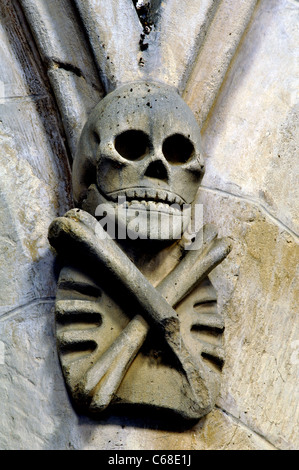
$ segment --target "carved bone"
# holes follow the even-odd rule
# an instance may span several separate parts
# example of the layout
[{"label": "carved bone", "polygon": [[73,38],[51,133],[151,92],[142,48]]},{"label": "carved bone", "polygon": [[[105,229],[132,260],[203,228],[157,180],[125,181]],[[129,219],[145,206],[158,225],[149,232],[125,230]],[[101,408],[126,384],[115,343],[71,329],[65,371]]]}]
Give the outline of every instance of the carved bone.
[{"label": "carved bone", "polygon": [[[179,359],[188,378],[189,384],[198,403],[202,401],[203,385],[200,363],[190,354],[183,341],[180,334],[180,323],[177,315],[170,305],[174,306],[184,297],[216,266],[226,257],[230,250],[227,240],[215,239],[217,235],[213,230],[207,231],[206,243],[202,250],[189,251],[179,264],[155,289],[128,258],[125,254],[107,234],[102,232],[102,228],[91,215],[79,210],[73,210],[68,212],[64,218],[55,219],[50,228],[49,238],[52,245],[60,252],[60,247],[79,245],[80,249],[91,253],[96,262],[108,268],[119,283],[126,287],[136,299],[147,319],[154,321],[164,333],[166,341]],[[103,378],[101,385],[93,398],[91,406],[104,409],[110,402],[114,392],[118,387],[129,366],[143,343],[149,329],[149,325],[140,315],[136,315],[110,349],[106,352],[96,364],[89,369],[79,385],[79,389],[82,395],[88,395]]]}]

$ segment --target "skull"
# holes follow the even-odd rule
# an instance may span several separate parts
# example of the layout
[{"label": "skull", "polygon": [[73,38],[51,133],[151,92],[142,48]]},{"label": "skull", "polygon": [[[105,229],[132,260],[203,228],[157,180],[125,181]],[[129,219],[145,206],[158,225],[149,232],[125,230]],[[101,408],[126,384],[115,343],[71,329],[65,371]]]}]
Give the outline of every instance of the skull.
[{"label": "skull", "polygon": [[204,165],[201,147],[200,130],[193,113],[174,88],[163,84],[143,81],[124,85],[106,96],[94,109],[83,129],[73,167],[73,182],[74,196],[77,203],[93,214],[98,204],[104,204],[116,217],[117,224],[130,225],[132,217],[138,214],[140,223],[138,229],[140,238],[161,239],[179,239],[190,221],[190,204],[193,202],[204,171]]}]

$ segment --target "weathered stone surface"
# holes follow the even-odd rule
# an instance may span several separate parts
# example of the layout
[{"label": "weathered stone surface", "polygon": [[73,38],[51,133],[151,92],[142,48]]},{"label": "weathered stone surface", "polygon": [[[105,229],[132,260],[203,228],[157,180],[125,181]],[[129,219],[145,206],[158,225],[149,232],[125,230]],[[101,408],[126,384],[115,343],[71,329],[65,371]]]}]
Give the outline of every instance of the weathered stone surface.
[{"label": "weathered stone surface", "polygon": [[299,448],[297,431],[298,415],[298,337],[299,333],[298,312],[299,289],[298,274],[299,247],[298,242],[283,226],[275,223],[255,205],[234,197],[202,190],[201,199],[205,207],[205,218],[207,222],[220,221],[222,236],[232,237],[234,249],[227,260],[212,273],[211,278],[214,284],[219,291],[226,325],[225,338],[227,353],[219,405],[251,429],[264,436],[275,446],[286,449]]},{"label": "weathered stone surface", "polygon": [[0,163],[1,182],[0,187],[1,197],[0,201],[1,221],[1,293],[1,314],[6,314],[15,308],[39,298],[45,298],[53,296],[55,292],[53,269],[53,258],[47,242],[47,228],[51,220],[51,215],[63,213],[70,204],[68,181],[69,170],[66,152],[61,133],[62,128],[58,121],[53,100],[48,91],[46,79],[36,64],[37,54],[30,40],[22,30],[15,10],[1,3],[2,22],[1,37],[2,48],[0,72],[1,93],[0,110],[1,114],[0,131]]},{"label": "weathered stone surface", "polygon": [[1,154],[0,158],[1,174],[1,188],[0,211],[2,224],[1,231],[1,247],[0,251],[1,263],[1,269],[0,312],[4,315],[20,305],[25,304],[37,298],[53,296],[55,292],[55,279],[53,275],[53,258],[48,246],[45,234],[51,217],[49,209],[51,206],[53,215],[57,213],[58,195],[52,192],[51,181],[44,182],[40,176],[34,172],[34,166],[27,161],[20,158],[20,153],[17,152],[13,138],[5,133],[1,133]]},{"label": "weathered stone surface", "polygon": [[241,196],[258,203],[272,215],[294,232],[299,234],[298,207],[299,194],[298,190],[299,160],[296,156],[299,142],[298,127],[298,97],[299,79],[297,55],[299,7],[297,3],[286,0],[276,0],[270,3],[266,2],[261,3],[255,14],[248,32],[245,36],[230,70],[209,120],[205,125],[203,135],[204,147],[208,157],[206,161],[207,169],[203,183],[206,186],[218,189]]},{"label": "weathered stone surface", "polygon": [[298,4],[288,1],[279,1],[271,3],[262,2],[258,8],[203,132],[204,145],[208,155],[201,199],[205,206],[205,221],[210,222],[221,221],[221,235],[231,236],[236,244],[228,260],[212,274],[212,281],[222,292],[223,311],[226,319],[226,346],[229,351],[226,361],[220,406],[239,419],[251,429],[266,437],[275,447],[289,449],[298,448],[298,436],[295,431],[298,418],[298,238],[298,184],[298,162],[295,149],[298,145],[296,91],[297,87],[295,52],[297,39]]},{"label": "weathered stone surface", "polygon": [[[60,391],[61,397],[65,392],[63,385],[53,385],[57,381],[61,381],[55,356],[55,346],[52,333],[53,321],[51,314],[56,285],[53,263],[54,259],[47,241],[47,228],[53,216],[64,212],[70,205],[70,196],[68,184],[69,171],[66,151],[61,134],[62,127],[57,118],[57,112],[44,75],[38,64],[38,55],[28,33],[19,25],[19,15],[9,2],[1,2],[1,8],[0,101],[0,217],[1,221],[0,242],[0,343],[1,347],[0,368],[0,449],[42,449],[49,438],[49,448],[60,444],[51,442],[59,417],[65,416],[65,407],[58,412],[55,419],[52,413],[53,407],[49,393],[52,385]],[[57,374],[52,376],[53,380],[48,380],[48,372],[56,368]]]},{"label": "weathered stone surface", "polygon": [[89,114],[97,103],[102,99],[102,91],[87,81],[83,75],[67,70],[61,65],[54,64],[48,68],[48,75],[58,104],[71,153],[73,157],[76,152],[80,134]]},{"label": "weathered stone surface", "polygon": [[102,99],[103,92],[98,73],[93,61],[91,49],[80,25],[79,16],[72,2],[65,0],[55,0],[50,2],[42,0],[37,2],[33,0],[21,0],[21,4],[34,36],[44,65],[47,70],[52,88],[59,107],[71,152],[75,153],[78,139],[83,126],[91,109]]},{"label": "weathered stone surface", "polygon": [[54,346],[53,302],[38,301],[35,305],[29,305],[5,321],[0,319],[0,335],[1,341],[4,346],[4,359],[0,367],[0,425],[1,429],[0,438],[0,449],[38,449],[53,448],[61,446],[67,449],[69,437],[66,430],[56,439],[58,428],[66,423],[72,415],[71,409],[68,405],[66,393],[60,374],[59,366]]},{"label": "weathered stone surface", "polygon": [[[144,41],[149,46],[142,54],[144,65],[144,73],[153,79],[157,79],[170,85],[178,88],[182,91],[195,59],[196,55],[202,44],[208,29],[221,0],[212,1],[210,0],[204,0],[198,3],[191,0],[186,0],[182,2],[178,0],[171,0],[166,2],[162,2],[151,31]],[[188,28],[184,27],[182,23],[188,24]]]},{"label": "weathered stone surface", "polygon": [[198,57],[193,59],[193,66],[192,71],[189,76],[185,76],[181,79],[179,87],[183,94],[183,98],[195,113],[200,127],[204,123],[206,119],[223,82],[228,69],[235,54],[244,33],[250,21],[257,2],[256,0],[248,0],[245,2],[239,2],[237,9],[233,2],[222,0],[219,5],[216,11],[211,24],[207,32],[201,47],[198,50]]},{"label": "weathered stone surface", "polygon": [[[139,61],[141,57],[139,46],[140,36],[143,31],[133,4],[132,0],[120,0],[117,2],[103,2],[100,0],[87,0],[83,1],[77,0],[75,2],[85,25],[96,60],[98,68],[102,78],[103,84],[107,92],[111,91],[122,84],[143,78],[142,69],[139,65]],[[111,24],[116,26],[112,33]]]}]

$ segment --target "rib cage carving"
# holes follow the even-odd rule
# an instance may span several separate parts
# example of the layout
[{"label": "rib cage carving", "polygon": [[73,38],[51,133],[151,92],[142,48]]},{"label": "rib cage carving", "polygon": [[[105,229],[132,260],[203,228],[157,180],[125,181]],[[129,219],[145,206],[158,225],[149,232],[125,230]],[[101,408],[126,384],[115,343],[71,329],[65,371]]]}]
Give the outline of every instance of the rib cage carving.
[{"label": "rib cage carving", "polygon": [[[68,385],[78,404],[83,402],[95,412],[102,411],[109,404],[121,405],[135,403],[153,405],[160,408],[171,409],[180,414],[185,414],[185,403],[182,411],[180,404],[181,399],[180,394],[176,394],[171,384],[176,383],[176,388],[180,389],[187,388],[186,379],[172,367],[176,362],[169,352],[165,352],[162,339],[153,341],[154,333],[150,335],[146,342],[147,329],[144,325],[134,328],[133,319],[120,307],[119,303],[114,300],[90,278],[75,268],[63,268],[59,278],[56,309],[57,338],[61,362]],[[224,323],[221,315],[217,313],[217,303],[216,292],[207,277],[201,284],[180,303],[177,309],[184,325],[183,334],[189,338],[190,346],[215,374],[220,375],[224,359],[223,340]],[[103,363],[103,372],[113,377],[113,366],[118,355],[112,360],[114,342],[125,332],[131,337],[131,341],[138,335],[140,350],[128,365],[127,372],[121,384],[117,389],[118,381],[114,384],[111,402],[105,403],[97,393],[105,379],[105,375],[95,383],[87,397],[76,393],[79,383],[83,381],[88,370],[98,361]],[[136,399],[136,390],[144,389],[145,383],[149,386],[141,397]],[[162,395],[160,389],[162,372],[166,384],[170,381],[170,385],[164,387]],[[171,381],[167,380],[167,374],[171,376]],[[188,418],[197,418],[191,414]],[[110,358],[107,362],[110,347]]]}]

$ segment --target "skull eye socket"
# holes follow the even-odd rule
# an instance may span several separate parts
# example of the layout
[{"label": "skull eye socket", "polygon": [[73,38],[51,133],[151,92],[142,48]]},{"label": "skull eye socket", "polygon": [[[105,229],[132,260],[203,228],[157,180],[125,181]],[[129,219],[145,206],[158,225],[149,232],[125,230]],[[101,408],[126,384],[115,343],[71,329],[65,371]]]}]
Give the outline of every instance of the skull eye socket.
[{"label": "skull eye socket", "polygon": [[128,130],[118,135],[115,139],[115,148],[118,153],[124,158],[128,160],[137,160],[141,158],[149,151],[150,145],[149,137],[143,131],[135,130]]},{"label": "skull eye socket", "polygon": [[184,164],[190,160],[194,153],[194,147],[191,141],[186,137],[181,134],[175,134],[165,139],[162,149],[164,155],[168,162],[175,164]]}]

